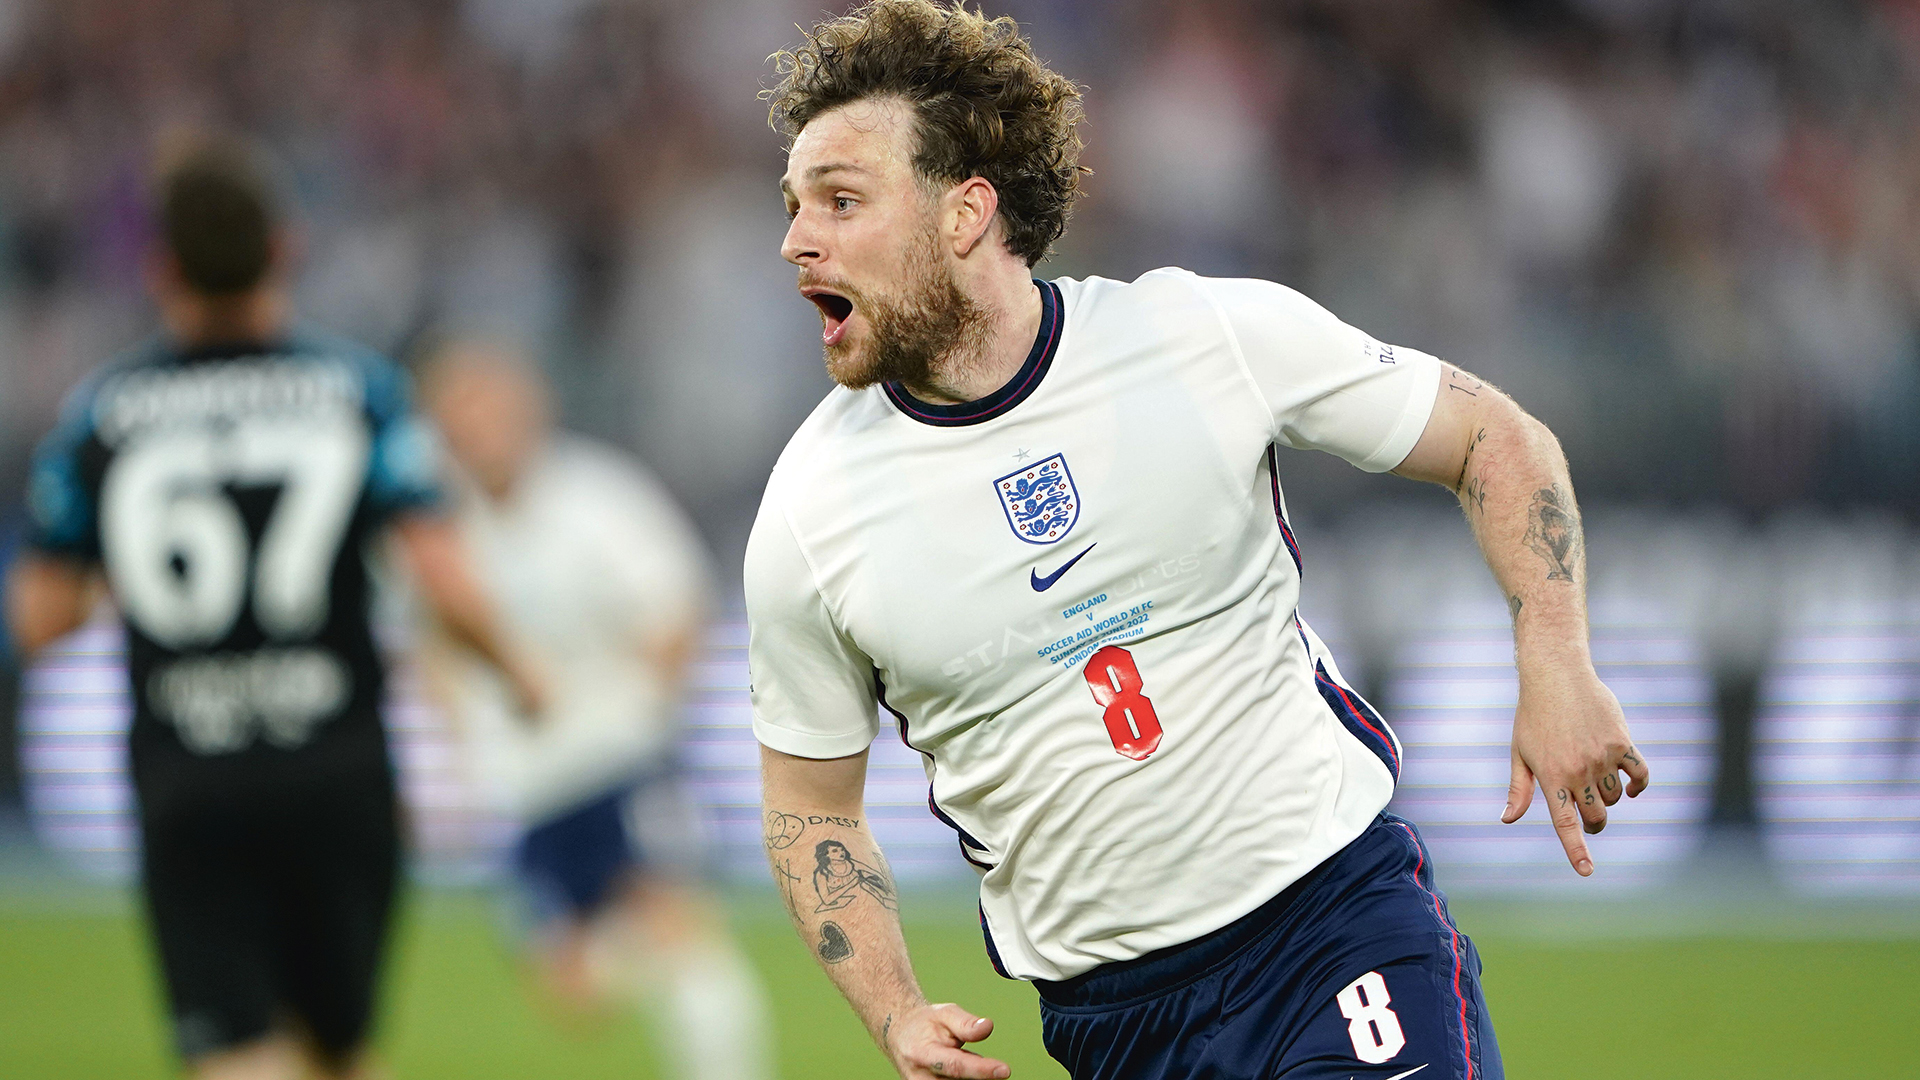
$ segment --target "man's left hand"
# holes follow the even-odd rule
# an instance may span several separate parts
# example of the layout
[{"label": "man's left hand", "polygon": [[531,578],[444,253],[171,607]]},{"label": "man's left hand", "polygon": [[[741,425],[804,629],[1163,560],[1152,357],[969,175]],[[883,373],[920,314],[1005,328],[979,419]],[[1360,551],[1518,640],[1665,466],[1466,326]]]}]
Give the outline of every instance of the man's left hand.
[{"label": "man's left hand", "polygon": [[1565,676],[1556,673],[1530,679],[1523,673],[1512,738],[1510,788],[1502,823],[1518,822],[1530,806],[1536,781],[1546,794],[1552,822],[1573,868],[1582,876],[1591,876],[1594,864],[1581,831],[1598,834],[1607,822],[1607,808],[1618,801],[1623,791],[1620,772],[1628,776],[1623,793],[1635,798],[1649,785],[1649,768],[1633,744],[1618,700],[1589,667],[1585,671]]}]

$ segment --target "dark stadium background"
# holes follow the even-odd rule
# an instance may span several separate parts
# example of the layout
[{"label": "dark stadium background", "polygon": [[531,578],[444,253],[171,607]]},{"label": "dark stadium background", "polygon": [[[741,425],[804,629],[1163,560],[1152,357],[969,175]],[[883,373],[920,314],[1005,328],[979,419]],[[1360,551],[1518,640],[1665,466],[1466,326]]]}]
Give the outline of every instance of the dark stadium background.
[{"label": "dark stadium background", "polygon": [[[1306,559],[1305,610],[1410,745],[1400,809],[1423,824],[1488,967],[1487,990],[1514,1076],[1613,1068],[1644,1077],[1897,1075],[1912,1068],[1920,977],[1920,244],[1920,3],[1699,0],[1140,2],[1009,0],[987,6],[1027,22],[1042,56],[1087,86],[1088,196],[1045,275],[1129,276],[1162,264],[1288,282],[1379,338],[1434,352],[1504,386],[1562,436],[1589,520],[1597,654],[1655,768],[1656,788],[1595,842],[1600,876],[1576,883],[1543,822],[1498,828],[1512,687],[1503,607],[1444,494],[1297,454],[1283,468]],[[772,53],[822,6],[785,0],[0,0],[0,523],[14,536],[26,457],[79,377],[152,327],[140,285],[144,186],[154,145],[181,126],[238,126],[272,146],[301,210],[304,315],[404,357],[436,330],[508,335],[535,351],[555,381],[569,425],[639,451],[688,503],[731,582],[770,462],[826,387],[811,313],[779,258],[781,148],[755,95]],[[23,679],[0,679],[0,1075],[116,1078],[168,1075],[153,974],[128,895],[113,633],[97,626]],[[651,1076],[644,1030],[555,1031],[521,993],[484,886],[501,830],[460,783],[457,753],[404,681],[395,717],[421,851],[382,1039],[399,1077]],[[690,747],[738,920],[777,997],[787,1077],[886,1075],[760,884],[735,585],[692,705]],[[930,993],[995,1014],[1017,1076],[1047,1076],[1029,991],[990,975],[965,894],[970,875],[923,806],[917,757],[884,741],[875,751],[874,815],[910,889],[905,911]]]}]

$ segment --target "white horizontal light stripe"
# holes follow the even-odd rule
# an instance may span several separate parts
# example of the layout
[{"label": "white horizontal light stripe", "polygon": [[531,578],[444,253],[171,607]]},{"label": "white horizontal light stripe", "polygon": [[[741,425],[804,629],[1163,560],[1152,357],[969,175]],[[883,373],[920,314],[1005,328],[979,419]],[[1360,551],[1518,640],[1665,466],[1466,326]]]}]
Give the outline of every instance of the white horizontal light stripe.
[{"label": "white horizontal light stripe", "polygon": [[[1920,682],[1920,633],[1883,612],[1862,608],[1872,623],[1805,623],[1783,640],[1762,697],[1758,776],[1767,847],[1789,885],[1810,894],[1880,896],[1920,891],[1920,721],[1908,713]],[[1381,704],[1405,747],[1406,766],[1393,809],[1420,824],[1447,887],[1463,892],[1508,893],[1574,886],[1538,798],[1526,822],[1510,827],[1497,823],[1508,780],[1507,740],[1516,693],[1505,612],[1489,602],[1446,607],[1402,647]],[[1591,840],[1608,871],[1584,888],[1633,892],[1666,882],[1697,849],[1713,775],[1710,694],[1686,633],[1652,613],[1595,610],[1595,657],[1657,772],[1652,792],[1617,809],[1606,832]],[[97,623],[47,654],[22,683],[22,762],[36,828],[45,842],[96,874],[125,875],[137,840],[124,773],[127,704],[117,629]],[[693,669],[682,752],[724,871],[754,880],[764,872],[760,844],[758,754],[748,723],[743,625],[731,620],[716,626],[708,655]],[[431,877],[471,879],[493,872],[513,831],[466,782],[460,752],[403,671],[395,676],[389,722],[424,869]],[[868,797],[873,824],[902,878],[972,880],[952,831],[927,812],[923,757],[901,744],[888,717],[871,754]],[[1337,619],[1313,620],[1337,657],[1343,653]]]}]

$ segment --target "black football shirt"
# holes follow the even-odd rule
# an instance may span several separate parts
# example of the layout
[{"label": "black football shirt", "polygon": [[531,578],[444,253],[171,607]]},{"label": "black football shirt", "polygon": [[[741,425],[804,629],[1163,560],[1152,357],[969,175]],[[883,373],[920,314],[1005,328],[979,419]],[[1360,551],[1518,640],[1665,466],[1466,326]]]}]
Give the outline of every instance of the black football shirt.
[{"label": "black football shirt", "polygon": [[31,547],[41,552],[101,566],[125,623],[134,714],[130,747],[136,786],[216,774],[274,772],[273,763],[320,757],[386,763],[379,709],[384,675],[370,622],[369,541],[396,514],[433,507],[440,500],[437,443],[411,410],[408,380],[396,364],[350,343],[301,330],[273,342],[185,352],[155,341],[100,372],[72,393],[57,426],[36,452],[28,494]]}]

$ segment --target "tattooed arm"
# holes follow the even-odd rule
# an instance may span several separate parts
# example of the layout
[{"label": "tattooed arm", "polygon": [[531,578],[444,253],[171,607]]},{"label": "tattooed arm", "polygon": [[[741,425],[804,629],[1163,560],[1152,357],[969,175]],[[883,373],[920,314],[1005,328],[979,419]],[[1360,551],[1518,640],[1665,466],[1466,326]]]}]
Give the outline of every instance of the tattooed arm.
[{"label": "tattooed arm", "polygon": [[863,799],[867,754],[817,761],[761,747],[765,844],[777,887],[798,932],[903,1078],[1007,1078],[1007,1065],[965,1050],[965,1044],[987,1038],[994,1025],[952,1004],[928,1004],[917,983],[902,934],[895,887],[888,865],[865,821]]},{"label": "tattooed arm", "polygon": [[1592,859],[1580,831],[1599,833],[1622,792],[1619,772],[1629,775],[1625,795],[1636,796],[1648,785],[1648,769],[1630,739],[1619,704],[1594,671],[1588,645],[1584,535],[1564,456],[1552,433],[1499,390],[1451,366],[1444,371],[1434,410],[1417,445],[1395,472],[1405,477],[1439,483],[1455,492],[1513,616],[1520,690],[1511,750],[1512,778],[1503,822],[1516,822],[1530,805],[1536,780],[1547,796],[1552,820],[1576,872],[1591,875]]}]

